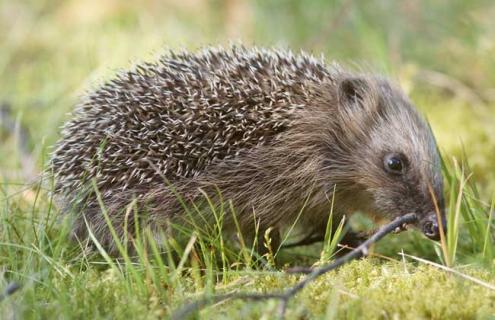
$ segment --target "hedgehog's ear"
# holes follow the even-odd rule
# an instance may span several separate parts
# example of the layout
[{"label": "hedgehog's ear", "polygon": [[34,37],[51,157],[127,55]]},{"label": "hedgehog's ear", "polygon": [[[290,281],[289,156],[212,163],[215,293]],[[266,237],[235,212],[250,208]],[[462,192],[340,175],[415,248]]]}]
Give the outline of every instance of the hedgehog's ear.
[{"label": "hedgehog's ear", "polygon": [[357,107],[364,107],[364,102],[370,98],[371,88],[370,84],[365,78],[352,76],[354,77],[346,77],[339,82],[338,87],[338,94],[339,104],[344,105],[349,105]]}]

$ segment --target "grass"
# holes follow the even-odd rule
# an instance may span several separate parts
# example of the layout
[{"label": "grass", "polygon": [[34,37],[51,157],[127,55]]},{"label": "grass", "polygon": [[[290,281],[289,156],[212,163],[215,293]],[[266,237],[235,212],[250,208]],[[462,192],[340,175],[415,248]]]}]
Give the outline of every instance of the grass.
[{"label": "grass", "polygon": [[[339,234],[327,234],[323,245],[279,251],[274,247],[262,267],[248,240],[236,244],[223,237],[221,230],[223,216],[236,211],[227,200],[220,209],[211,206],[218,222],[212,227],[177,228],[178,239],[163,234],[159,247],[146,229],[135,240],[137,253],[132,257],[126,254],[124,242],[119,249],[122,258],[113,260],[92,238],[92,252],[86,245],[68,241],[71,217],[60,215],[50,196],[51,182],[34,179],[35,173],[41,171],[60,126],[78,98],[85,91],[136,60],[150,59],[165,48],[185,46],[193,49],[209,43],[224,43],[237,38],[263,45],[288,45],[295,49],[304,48],[344,62],[364,61],[397,79],[429,119],[444,157],[445,190],[448,209],[448,234],[443,244],[431,242],[414,230],[389,236],[374,247],[372,258],[355,261],[315,281],[289,304],[288,319],[313,318],[487,319],[495,315],[495,292],[478,281],[495,284],[494,194],[495,186],[495,116],[495,60],[495,32],[492,16],[495,6],[487,1],[451,1],[447,4],[412,1],[408,5],[397,2],[312,1],[308,4],[297,1],[183,1],[179,2],[131,1],[0,1],[0,104],[10,106],[11,129],[0,121],[0,292],[14,281],[23,287],[0,303],[0,318],[42,319],[47,318],[125,318],[148,319],[168,317],[173,310],[191,299],[207,294],[240,291],[269,292],[287,288],[299,278],[282,272],[287,266],[320,264],[333,258]],[[201,312],[201,318],[273,318],[277,307],[274,301],[258,303],[236,301],[220,303]],[[472,281],[405,255],[400,252],[437,263],[478,280]],[[370,222],[363,216],[355,216],[347,222],[358,228],[369,228]],[[128,214],[136,214],[131,205]]]}]

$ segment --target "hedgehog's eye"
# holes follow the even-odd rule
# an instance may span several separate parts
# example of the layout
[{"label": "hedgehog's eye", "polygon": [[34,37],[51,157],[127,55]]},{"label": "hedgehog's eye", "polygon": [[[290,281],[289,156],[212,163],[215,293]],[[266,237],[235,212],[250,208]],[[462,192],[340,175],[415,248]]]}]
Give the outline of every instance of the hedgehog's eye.
[{"label": "hedgehog's eye", "polygon": [[386,171],[392,174],[401,174],[404,172],[405,166],[405,162],[402,156],[398,154],[387,154],[384,159],[384,167]]}]

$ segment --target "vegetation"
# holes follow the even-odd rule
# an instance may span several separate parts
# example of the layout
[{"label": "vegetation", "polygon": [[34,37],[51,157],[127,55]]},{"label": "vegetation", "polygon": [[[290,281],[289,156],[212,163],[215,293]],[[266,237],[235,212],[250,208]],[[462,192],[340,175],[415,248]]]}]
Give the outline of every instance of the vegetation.
[{"label": "vegetation", "polygon": [[[294,284],[301,276],[285,274],[284,270],[290,266],[321,264],[334,258],[337,235],[327,235],[324,244],[286,250],[272,249],[262,264],[247,244],[236,244],[223,238],[220,229],[222,216],[234,211],[228,202],[218,216],[218,224],[207,230],[178,230],[185,242],[163,236],[163,247],[158,248],[145,229],[136,240],[137,254],[131,258],[123,252],[121,259],[112,259],[93,241],[94,250],[68,239],[70,216],[60,215],[50,196],[50,181],[38,179],[60,128],[80,95],[132,62],[152,59],[166,49],[185,47],[190,49],[242,40],[245,44],[288,46],[295,50],[302,49],[350,64],[357,62],[397,79],[429,119],[443,154],[448,212],[448,234],[442,243],[433,243],[414,230],[387,237],[374,247],[371,258],[355,261],[327,274],[302,291],[289,305],[287,318],[316,318],[487,319],[495,315],[495,240],[494,236],[495,176],[495,24],[493,20],[495,5],[490,1],[373,1],[192,0],[182,1],[46,0],[0,1],[0,229],[0,292],[10,284],[17,283],[23,287],[0,302],[0,318],[36,319],[41,318],[163,318],[191,299],[213,293],[277,291]],[[276,301],[256,302],[233,301],[220,303],[201,312],[201,318],[274,318],[277,310]],[[370,228],[370,222],[363,216],[356,216],[349,222],[359,228]],[[433,266],[415,256],[439,264]]]}]

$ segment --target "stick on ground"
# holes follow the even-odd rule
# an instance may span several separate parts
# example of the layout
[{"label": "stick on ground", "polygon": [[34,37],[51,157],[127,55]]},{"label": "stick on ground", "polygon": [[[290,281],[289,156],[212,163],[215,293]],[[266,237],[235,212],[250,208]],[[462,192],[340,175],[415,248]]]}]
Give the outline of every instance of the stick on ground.
[{"label": "stick on ground", "polygon": [[13,294],[22,287],[21,286],[21,285],[16,282],[11,282],[11,284],[10,282],[1,294],[0,292],[0,302],[2,301]]},{"label": "stick on ground", "polygon": [[302,280],[292,287],[279,293],[235,293],[210,296],[199,299],[184,306],[173,313],[171,318],[175,320],[185,319],[188,315],[205,307],[211,304],[220,302],[229,299],[236,299],[260,301],[270,299],[279,299],[281,303],[278,310],[279,318],[282,319],[285,317],[288,301],[312,281],[324,274],[341,266],[350,261],[367,255],[370,246],[388,234],[405,225],[415,222],[417,219],[415,215],[411,213],[398,218],[381,228],[367,240],[355,249],[340,258],[329,264],[316,269],[308,268],[296,268],[289,271],[292,273],[307,273],[308,275]]}]

